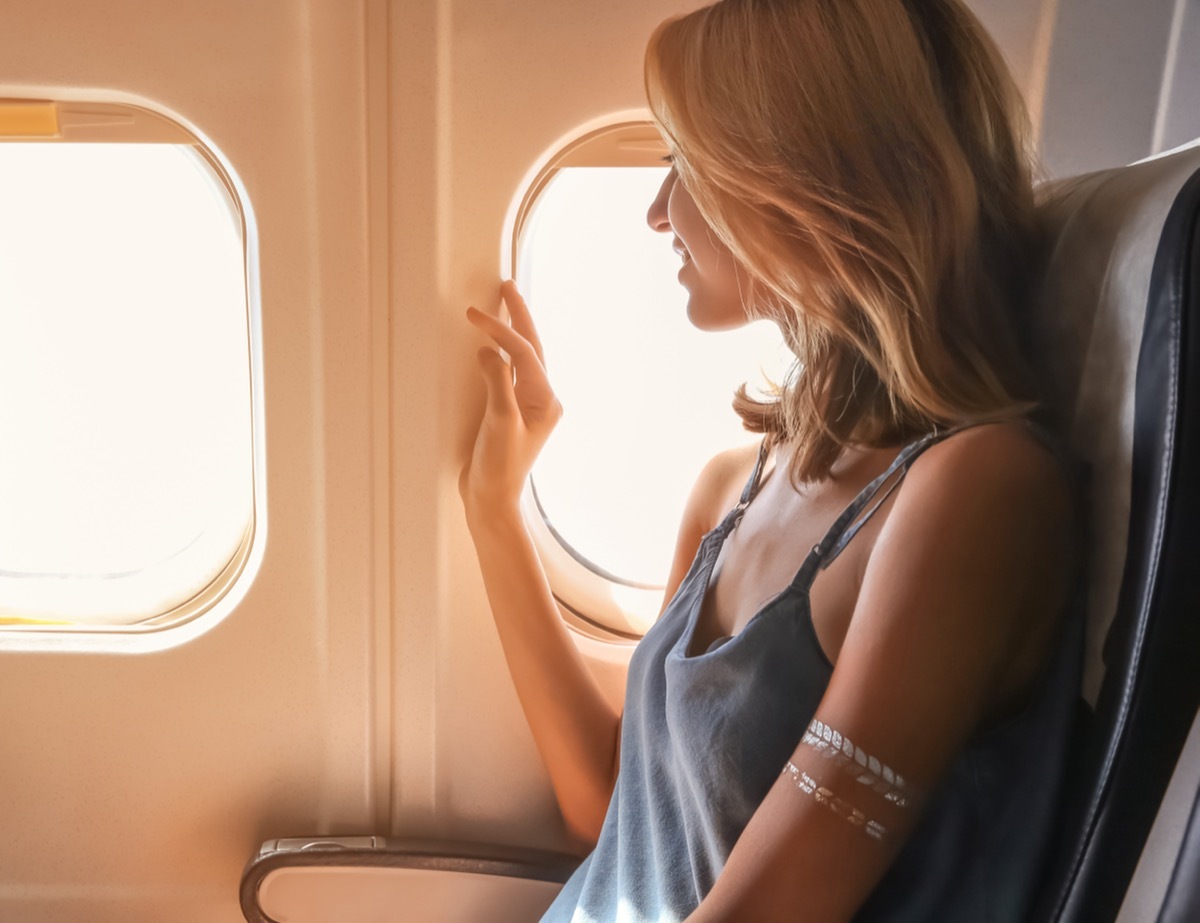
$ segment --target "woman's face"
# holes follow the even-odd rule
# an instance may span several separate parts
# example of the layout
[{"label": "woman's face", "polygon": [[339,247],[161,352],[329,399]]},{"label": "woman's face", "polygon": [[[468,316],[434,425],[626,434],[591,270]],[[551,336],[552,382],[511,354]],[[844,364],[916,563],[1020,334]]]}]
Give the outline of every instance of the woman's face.
[{"label": "woman's face", "polygon": [[738,327],[750,321],[747,302],[751,288],[749,275],[704,219],[691,196],[672,167],[648,211],[647,222],[653,230],[674,235],[673,247],[684,261],[677,278],[689,293],[688,317],[692,324],[701,330],[720,330]]}]

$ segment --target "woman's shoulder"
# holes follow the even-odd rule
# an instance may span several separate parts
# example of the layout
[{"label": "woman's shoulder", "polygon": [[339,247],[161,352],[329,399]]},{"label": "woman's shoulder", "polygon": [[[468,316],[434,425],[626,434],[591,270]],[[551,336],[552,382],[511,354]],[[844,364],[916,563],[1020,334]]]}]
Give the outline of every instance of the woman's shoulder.
[{"label": "woman's shoulder", "polygon": [[744,486],[753,471],[759,450],[758,444],[725,450],[712,457],[703,467],[695,481],[683,512],[664,598],[664,607],[674,594],[687,571],[705,534],[711,531],[737,503]]},{"label": "woman's shoulder", "polygon": [[[695,479],[684,510],[680,532],[681,544],[697,545],[701,536],[716,527],[724,517],[738,502],[745,486],[752,474],[759,454],[760,442],[721,451],[708,460]],[[687,551],[681,547],[680,554]]]},{"label": "woman's shoulder", "polygon": [[881,536],[882,545],[908,565],[937,567],[935,559],[960,574],[979,573],[999,567],[1014,586],[1022,584],[1037,602],[1026,610],[1029,617],[1037,621],[1056,609],[1077,563],[1079,538],[1075,525],[1073,492],[1069,472],[1044,435],[1023,420],[971,426],[931,445],[913,462]]},{"label": "woman's shoulder", "polygon": [[924,529],[973,536],[986,547],[1001,544],[1017,544],[1047,554],[1056,548],[1067,549],[1073,544],[1072,524],[1075,499],[1069,471],[1045,434],[1023,420],[973,425],[933,443],[912,462],[894,511],[897,526],[907,532]]},{"label": "woman's shoulder", "polygon": [[706,530],[715,527],[730,509],[736,505],[754,470],[760,451],[760,442],[721,451],[709,459],[697,477],[689,506],[697,521],[703,524]]},{"label": "woman's shoulder", "polygon": [[1017,421],[972,426],[930,445],[913,462],[872,551],[860,596],[876,602],[887,598],[904,611],[898,615],[877,604],[880,618],[898,617],[914,631],[927,619],[954,640],[956,656],[973,657],[979,669],[995,673],[988,691],[990,717],[1005,713],[1023,698],[1042,667],[1060,623],[1079,552],[1069,475],[1046,440],[1027,424]]},{"label": "woman's shoulder", "polygon": [[1023,506],[1050,512],[1062,504],[1069,504],[1071,489],[1068,472],[1061,455],[1053,446],[1053,437],[1024,419],[969,426],[933,443],[911,465],[905,491],[946,495],[951,501],[956,491],[985,491],[994,497],[1005,496]]}]

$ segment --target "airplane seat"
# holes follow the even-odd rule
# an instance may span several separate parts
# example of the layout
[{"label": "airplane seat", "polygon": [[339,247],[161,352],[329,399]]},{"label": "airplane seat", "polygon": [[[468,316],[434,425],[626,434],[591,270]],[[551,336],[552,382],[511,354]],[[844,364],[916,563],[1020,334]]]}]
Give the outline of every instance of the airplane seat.
[{"label": "airplane seat", "polygon": [[[1034,919],[1038,923],[1105,923],[1116,918],[1200,702],[1200,331],[1196,286],[1200,265],[1200,146],[1145,162],[1059,182],[1044,190],[1040,211],[1043,258],[1037,300],[1041,346],[1054,360],[1047,382],[1051,404],[1059,409],[1071,450],[1090,469],[1087,588],[1088,637],[1083,708],[1059,834]],[[369,837],[269,841],[250,859],[241,882],[241,905],[249,923],[392,920],[535,920],[577,863],[576,857],[488,846],[425,843]],[[1158,923],[1200,919],[1200,800]]]},{"label": "airplane seat", "polygon": [[[1059,836],[1034,920],[1040,923],[1103,923],[1116,920],[1200,703],[1200,309],[1197,290],[1200,267],[1200,147],[1190,146],[1140,163],[1057,182],[1042,190],[1039,211],[1043,264],[1036,299],[1042,354],[1054,358],[1047,379],[1049,401],[1063,420],[1070,447],[1087,470],[1087,571],[1082,601],[1088,613],[1083,698],[1095,706],[1084,709],[1069,771]],[[1200,875],[1200,841],[1193,850],[1192,876]],[[1185,919],[1200,920],[1200,910]]]}]

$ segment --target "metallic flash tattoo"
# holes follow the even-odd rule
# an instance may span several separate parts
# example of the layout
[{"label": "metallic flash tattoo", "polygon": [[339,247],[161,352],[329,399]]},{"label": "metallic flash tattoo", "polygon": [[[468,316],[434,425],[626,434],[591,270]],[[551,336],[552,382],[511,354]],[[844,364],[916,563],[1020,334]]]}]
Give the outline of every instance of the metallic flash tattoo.
[{"label": "metallic flash tattoo", "polygon": [[789,760],[784,770],[803,793],[810,795],[819,803],[829,808],[832,812],[852,826],[862,829],[866,834],[876,840],[882,840],[887,834],[886,828],[878,822],[867,819],[863,812],[837,796],[829,789],[820,785],[807,773],[799,769]]},{"label": "metallic flash tattoo", "polygon": [[900,808],[909,807],[911,794],[904,778],[851,742],[851,740],[821,721],[813,719],[801,742],[811,747],[839,767],[852,765],[857,773],[856,780],[882,796],[889,802]]}]

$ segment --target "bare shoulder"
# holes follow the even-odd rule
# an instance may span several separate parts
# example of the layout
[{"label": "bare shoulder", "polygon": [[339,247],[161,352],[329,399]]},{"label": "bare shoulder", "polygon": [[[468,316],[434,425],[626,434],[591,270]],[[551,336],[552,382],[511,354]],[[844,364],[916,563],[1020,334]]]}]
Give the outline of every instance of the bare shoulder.
[{"label": "bare shoulder", "polygon": [[883,632],[893,619],[904,628],[892,629],[921,638],[921,648],[957,658],[987,680],[974,686],[964,677],[961,688],[972,689],[983,714],[1002,715],[1021,701],[1045,660],[1062,614],[1076,555],[1070,487],[1065,472],[1052,451],[1027,426],[1016,422],[983,425],[967,429],[929,447],[912,465],[872,551],[860,596],[865,616],[862,626]]},{"label": "bare shoulder", "polygon": [[1049,447],[1023,423],[1005,422],[972,427],[932,445],[912,464],[904,492],[925,504],[962,509],[980,504],[991,507],[1001,504],[1011,507],[1013,515],[1033,515],[1044,524],[1048,517],[1067,517],[1070,507],[1070,490],[1063,468]]},{"label": "bare shoulder", "polygon": [[[1071,490],[1065,471],[1049,447],[1020,422],[974,426],[929,447],[913,464],[878,541],[879,550],[897,566],[892,576],[902,571],[956,586],[964,605],[974,596],[974,611],[990,612],[1016,626],[1050,625],[1055,621],[1068,588],[1077,552]],[[1036,650],[1050,636],[1038,630],[1027,639]]]},{"label": "bare shoulder", "polygon": [[702,469],[696,480],[688,506],[689,513],[696,523],[706,531],[716,526],[723,517],[737,502],[745,485],[754,469],[759,450],[759,443],[723,450],[711,458]]},{"label": "bare shoulder", "polygon": [[670,572],[667,579],[663,605],[667,604],[682,581],[705,534],[715,528],[727,511],[736,504],[743,486],[753,469],[759,447],[752,445],[726,450],[716,455],[705,464],[697,478],[687,501],[678,532]]}]

